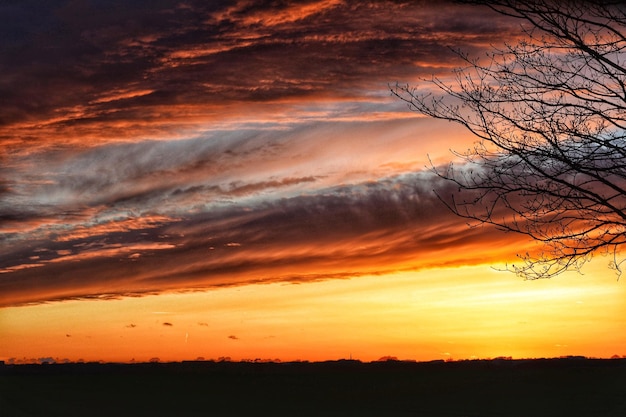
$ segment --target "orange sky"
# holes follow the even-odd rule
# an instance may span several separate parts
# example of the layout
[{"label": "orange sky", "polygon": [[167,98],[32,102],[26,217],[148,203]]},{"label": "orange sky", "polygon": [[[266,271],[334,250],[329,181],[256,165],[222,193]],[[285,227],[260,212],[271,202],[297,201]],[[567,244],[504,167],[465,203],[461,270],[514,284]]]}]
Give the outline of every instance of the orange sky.
[{"label": "orange sky", "polygon": [[321,360],[351,358],[368,361],[387,356],[416,360],[486,358],[509,356],[518,358],[581,355],[600,357],[624,354],[626,315],[624,286],[606,274],[602,262],[594,262],[586,276],[567,274],[552,280],[522,281],[509,274],[495,271],[487,266],[452,268],[360,277],[348,280],[329,280],[299,285],[289,284],[248,285],[193,293],[158,295],[109,301],[75,301],[4,309],[1,322],[3,329],[2,359],[15,361],[44,358],[78,360],[147,361],[157,356],[162,361],[203,358],[214,359],[229,357],[233,360],[277,359],[284,360]]},{"label": "orange sky", "polygon": [[163,1],[157,8],[149,1],[92,3],[57,0],[32,8],[27,1],[0,9],[10,23],[0,29],[0,74],[0,159],[0,360],[50,358],[96,360],[173,360],[217,357],[319,360],[349,357],[371,360],[388,355],[417,360],[504,356],[528,357],[573,354],[604,357],[624,353],[624,287],[600,257],[581,276],[574,274],[543,282],[531,282],[489,269],[531,246],[524,238],[485,227],[469,228],[442,205],[433,190],[445,196],[455,189],[428,170],[429,159],[437,166],[453,159],[450,149],[461,151],[473,146],[473,138],[459,126],[414,115],[389,93],[389,84],[415,82],[435,74],[446,80],[459,62],[450,47],[481,55],[491,45],[520,37],[519,24],[477,7],[425,2],[366,2],[332,1],[285,2],[279,6],[244,0],[225,2]]}]

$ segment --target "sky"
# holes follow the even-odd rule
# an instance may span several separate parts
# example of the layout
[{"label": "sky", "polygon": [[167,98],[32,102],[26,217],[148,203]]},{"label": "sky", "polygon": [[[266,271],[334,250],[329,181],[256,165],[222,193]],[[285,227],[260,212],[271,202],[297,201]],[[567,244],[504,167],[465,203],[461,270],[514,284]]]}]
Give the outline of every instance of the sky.
[{"label": "sky", "polygon": [[480,7],[438,2],[320,0],[316,1],[201,1],[25,0],[0,4],[0,118],[0,361],[65,360],[143,361],[207,358],[305,360],[352,358],[370,361],[387,356],[418,360],[579,355],[603,357],[626,354],[626,289],[606,266],[610,260],[600,257],[579,273],[531,282],[501,270],[534,243],[486,226],[471,227],[448,211],[438,198],[455,190],[429,169],[455,160],[452,151],[472,148],[475,139],[461,127],[415,114],[390,93],[390,86],[409,83],[428,90],[431,76],[450,81],[460,63],[455,48],[476,56],[521,36],[520,23]]}]

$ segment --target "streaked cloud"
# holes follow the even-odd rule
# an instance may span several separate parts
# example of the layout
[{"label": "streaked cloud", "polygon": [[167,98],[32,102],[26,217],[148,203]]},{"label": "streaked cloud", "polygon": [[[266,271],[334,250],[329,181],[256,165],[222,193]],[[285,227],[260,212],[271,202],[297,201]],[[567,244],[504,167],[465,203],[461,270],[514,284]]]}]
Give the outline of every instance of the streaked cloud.
[{"label": "streaked cloud", "polygon": [[[449,213],[434,194],[431,188],[446,189],[439,178],[430,173],[404,175],[364,183],[326,188],[280,199],[270,198],[228,204],[211,210],[191,214],[185,217],[130,227],[103,235],[74,234],[62,239],[31,241],[5,249],[0,280],[7,304],[80,297],[106,297],[157,292],[163,290],[183,290],[274,281],[300,282],[333,278],[346,278],[368,274],[455,264],[468,264],[487,261],[486,256],[496,259],[519,242],[506,235],[494,235],[490,228],[468,229],[463,221]],[[36,264],[30,259],[38,255]],[[491,255],[484,255],[487,247]],[[59,279],[41,279],[45,276]]]},{"label": "streaked cloud", "polygon": [[494,259],[516,242],[485,229],[470,229],[444,209],[432,190],[449,186],[425,169],[426,153],[439,162],[449,146],[467,140],[462,135],[443,137],[439,125],[414,116],[388,94],[388,84],[446,72],[459,61],[448,48],[452,46],[476,53],[495,39],[501,42],[514,35],[516,27],[480,8],[445,3],[327,0],[296,2],[232,1],[228,2],[177,1],[83,2],[31,0],[0,6],[8,24],[0,28],[0,153],[0,287],[5,305],[75,298],[106,298],[264,282],[303,282],[426,267],[488,261],[475,248],[490,246]]},{"label": "streaked cloud", "polygon": [[136,1],[131,5],[122,2],[78,3],[55,0],[42,5],[27,1],[3,7],[3,13],[11,23],[1,31],[5,40],[0,46],[4,61],[0,86],[4,100],[0,125],[4,127],[0,140],[6,150],[22,152],[33,147],[52,145],[93,146],[104,141],[132,140],[136,138],[177,137],[184,130],[196,130],[199,123],[221,123],[255,115],[261,109],[266,122],[292,112],[294,104],[365,98],[368,91],[384,91],[387,82],[412,80],[419,75],[428,75],[439,66],[447,67],[456,60],[447,47],[457,46],[472,50],[494,40],[494,33],[504,40],[511,31],[501,17],[484,18],[485,9],[443,4],[432,6],[419,2],[362,2],[340,1],[301,2],[194,2],[162,1],[156,8],[153,2]]}]

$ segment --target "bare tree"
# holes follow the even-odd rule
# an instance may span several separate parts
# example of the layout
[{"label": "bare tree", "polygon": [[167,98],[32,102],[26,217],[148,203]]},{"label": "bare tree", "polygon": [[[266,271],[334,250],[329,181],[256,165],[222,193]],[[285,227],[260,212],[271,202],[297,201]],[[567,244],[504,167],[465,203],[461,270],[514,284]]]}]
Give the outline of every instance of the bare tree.
[{"label": "bare tree", "polygon": [[543,251],[520,254],[523,263],[509,268],[528,279],[547,278],[571,269],[577,270],[597,252],[612,255],[611,267],[621,274],[619,251],[626,242],[626,55],[626,5],[611,1],[486,0],[464,2],[485,5],[502,14],[520,19],[523,35],[518,43],[493,49],[484,60],[474,59],[461,52],[457,52],[467,65],[455,71],[455,81],[448,83],[437,78],[427,80],[430,90],[397,84],[391,88],[392,94],[407,102],[412,110],[433,117],[460,123],[478,138],[475,148],[456,154],[462,162],[442,168],[432,167],[437,174],[458,186],[458,194],[440,197],[456,214],[483,224],[492,224],[503,230],[525,234],[542,243]]}]

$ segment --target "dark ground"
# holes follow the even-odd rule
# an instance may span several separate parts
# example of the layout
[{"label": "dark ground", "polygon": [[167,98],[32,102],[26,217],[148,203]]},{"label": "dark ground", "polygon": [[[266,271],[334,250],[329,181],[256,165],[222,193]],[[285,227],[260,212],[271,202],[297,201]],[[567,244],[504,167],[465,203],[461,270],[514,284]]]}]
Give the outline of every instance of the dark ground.
[{"label": "dark ground", "polygon": [[531,417],[554,416],[626,417],[626,359],[598,360],[570,358],[545,360],[508,360],[417,363],[396,361],[367,363],[347,360],[317,363],[267,363],[193,362],[131,365],[115,364],[0,365],[0,417],[77,416],[402,416],[435,417]]}]

